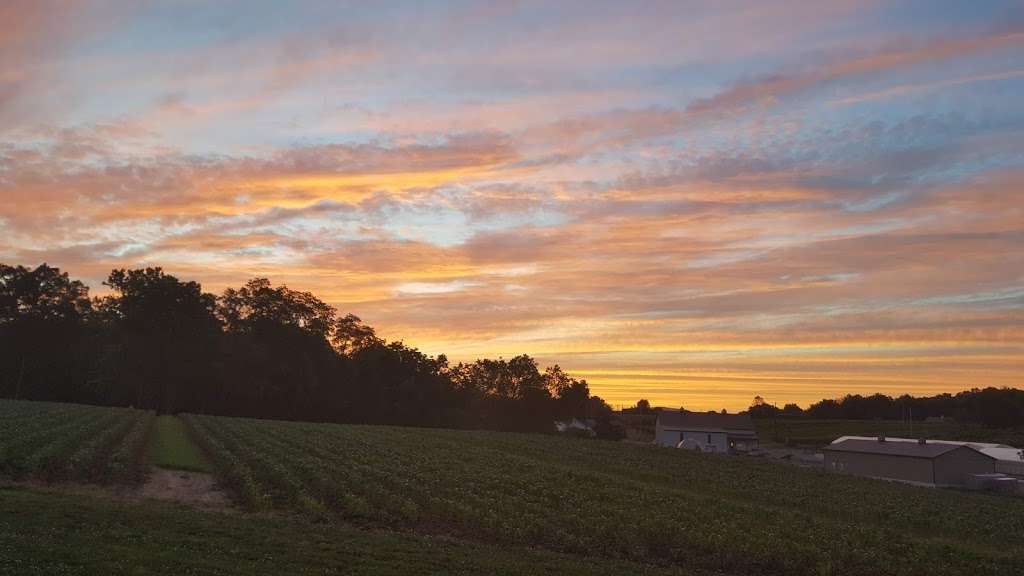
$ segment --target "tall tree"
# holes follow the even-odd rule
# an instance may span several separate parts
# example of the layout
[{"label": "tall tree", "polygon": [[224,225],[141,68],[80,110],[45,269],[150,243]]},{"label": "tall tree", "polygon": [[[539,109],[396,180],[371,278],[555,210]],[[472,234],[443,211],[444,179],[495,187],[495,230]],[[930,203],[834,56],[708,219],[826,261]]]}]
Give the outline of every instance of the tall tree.
[{"label": "tall tree", "polygon": [[335,323],[332,340],[335,347],[342,355],[352,355],[371,347],[383,344],[381,339],[377,337],[373,328],[363,323],[361,319],[353,314],[347,314]]},{"label": "tall tree", "polygon": [[123,393],[134,389],[134,405],[172,413],[182,409],[202,409],[202,399],[207,397],[204,388],[214,381],[217,341],[222,329],[215,313],[216,297],[203,291],[198,283],[181,281],[157,267],[132,270],[113,270],[105,283],[115,292],[104,304],[114,324],[115,341],[122,359],[116,378]]},{"label": "tall tree", "polygon": [[228,288],[218,300],[217,313],[226,326],[231,354],[231,366],[227,369],[229,382],[224,409],[271,417],[297,418],[304,414],[318,414],[318,420],[327,408],[321,400],[331,396],[329,388],[337,377],[339,360],[330,344],[335,328],[336,310],[310,293],[292,290],[286,286],[273,287],[267,279],[257,277],[238,289]]},{"label": "tall tree", "polygon": [[88,288],[79,281],[69,279],[67,274],[45,263],[35,268],[0,265],[0,394],[16,398],[55,400],[74,400],[76,391],[80,384],[84,365],[87,361],[83,354],[84,325],[83,320],[90,309]]},{"label": "tall tree", "polygon": [[570,376],[557,365],[547,367],[543,375],[544,381],[549,394],[555,399],[555,416],[560,419],[575,418],[593,418],[597,417],[588,402],[590,395],[589,386],[585,380],[579,380]]},{"label": "tall tree", "polygon": [[217,310],[230,332],[257,332],[264,328],[274,330],[284,327],[295,328],[327,340],[333,332],[336,310],[310,293],[292,290],[285,286],[274,288],[266,278],[259,278],[248,281],[242,288],[225,290],[218,303]]}]

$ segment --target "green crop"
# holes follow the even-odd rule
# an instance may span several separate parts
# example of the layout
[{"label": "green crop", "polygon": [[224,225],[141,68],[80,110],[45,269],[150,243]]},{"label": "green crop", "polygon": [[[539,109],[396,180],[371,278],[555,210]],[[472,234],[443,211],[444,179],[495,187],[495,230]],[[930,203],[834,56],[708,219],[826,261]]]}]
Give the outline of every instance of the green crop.
[{"label": "green crop", "polygon": [[842,476],[736,456],[695,454],[677,450],[539,435],[265,421],[203,416],[183,417],[212,456],[225,485],[248,507],[288,510],[370,525],[431,531],[571,553],[729,572],[768,574],[1024,574],[1024,500],[908,486]]},{"label": "green crop", "polygon": [[134,482],[143,479],[145,467],[143,460],[144,445],[152,419],[152,413],[140,410],[63,404],[1,400],[0,405],[0,475],[16,479],[31,478],[47,481],[112,482]]}]

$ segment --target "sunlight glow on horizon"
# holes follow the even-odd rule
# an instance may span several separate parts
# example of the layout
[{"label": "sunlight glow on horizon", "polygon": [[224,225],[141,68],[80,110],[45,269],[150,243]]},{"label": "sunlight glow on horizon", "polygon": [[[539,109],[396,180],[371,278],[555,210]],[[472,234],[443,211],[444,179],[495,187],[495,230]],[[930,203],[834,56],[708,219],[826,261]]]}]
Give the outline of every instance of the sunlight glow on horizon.
[{"label": "sunlight glow on horizon", "polygon": [[387,11],[368,4],[228,2],[192,5],[122,2],[59,4],[17,1],[0,6],[0,263],[59,266],[100,294],[111,268],[157,266],[216,293],[257,276],[309,292],[374,326],[380,335],[456,361],[526,353],[587,379],[594,393],[619,406],[647,397],[654,405],[739,410],[757,394],[774,403],[806,403],[846,393],[931,394],[988,386],[1024,386],[1024,103],[1024,10],[1009,0],[942,6],[911,0],[876,5],[841,1],[708,4],[700,10],[676,2],[634,6],[613,2],[521,3],[397,2]]}]

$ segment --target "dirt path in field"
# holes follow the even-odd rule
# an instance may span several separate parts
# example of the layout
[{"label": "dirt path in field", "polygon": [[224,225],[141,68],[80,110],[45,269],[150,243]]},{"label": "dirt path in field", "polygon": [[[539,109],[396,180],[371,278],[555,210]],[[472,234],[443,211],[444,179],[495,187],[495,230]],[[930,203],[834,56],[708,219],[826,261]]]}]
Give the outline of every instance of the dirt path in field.
[{"label": "dirt path in field", "polygon": [[50,484],[33,480],[11,481],[0,480],[0,488],[26,488],[42,492],[48,492],[114,499],[124,501],[137,501],[151,499],[177,503],[208,510],[223,511],[233,510],[231,501],[225,493],[217,487],[213,476],[204,473],[168,470],[153,468],[146,482],[140,486],[101,486],[93,484],[65,483]]},{"label": "dirt path in field", "polygon": [[218,488],[212,475],[198,472],[165,470],[154,467],[145,483],[139,490],[138,495],[143,498],[150,498],[200,506],[220,508],[229,506],[230,502],[226,494]]}]

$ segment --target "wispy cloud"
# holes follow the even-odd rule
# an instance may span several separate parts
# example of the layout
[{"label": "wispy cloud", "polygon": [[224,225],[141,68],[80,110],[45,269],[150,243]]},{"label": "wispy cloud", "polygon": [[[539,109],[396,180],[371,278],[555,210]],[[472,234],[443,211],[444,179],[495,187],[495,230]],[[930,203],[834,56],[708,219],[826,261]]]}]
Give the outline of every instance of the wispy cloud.
[{"label": "wispy cloud", "polygon": [[[221,3],[207,5],[14,3],[0,9],[0,261],[56,264],[96,286],[112,267],[158,264],[215,292],[259,275],[316,293],[373,324],[381,334],[457,360],[529,352],[585,375],[598,395],[620,404],[645,396],[658,404],[740,408],[756,393],[780,403],[854,391],[933,392],[978,384],[1016,384],[1024,364],[1024,255],[1021,81],[1024,32],[996,4],[961,13],[857,2],[721,4],[698,10],[678,2],[636,6],[590,3],[509,3],[430,10],[297,4],[288,8]],[[796,9],[806,25],[792,25]]]},{"label": "wispy cloud", "polygon": [[928,92],[947,87],[984,82],[1012,79],[1024,76],[1024,70],[1017,69],[1007,71],[988,74],[975,75],[959,78],[914,84],[902,84],[881,90],[856,95],[828,101],[829,104],[838,105],[846,105],[903,96],[916,93]]}]

